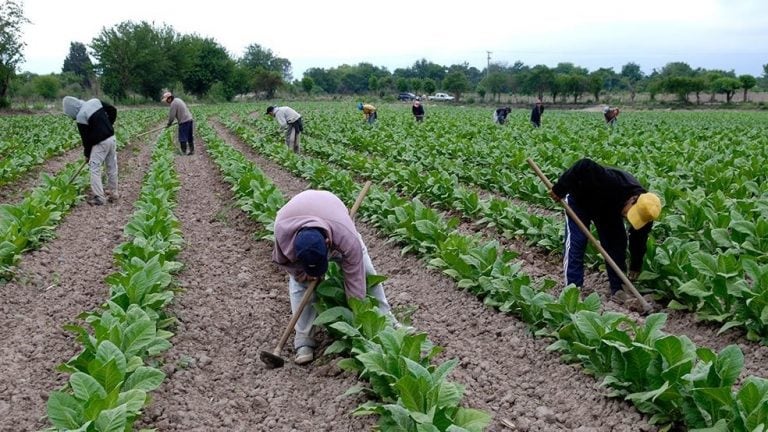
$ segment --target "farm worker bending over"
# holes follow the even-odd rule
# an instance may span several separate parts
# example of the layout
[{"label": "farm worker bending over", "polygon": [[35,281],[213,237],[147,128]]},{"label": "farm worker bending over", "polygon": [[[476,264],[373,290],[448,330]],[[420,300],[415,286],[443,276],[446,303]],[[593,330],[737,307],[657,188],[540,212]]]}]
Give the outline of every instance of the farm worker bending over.
[{"label": "farm worker bending over", "polygon": [[[310,281],[322,277],[327,271],[329,258],[339,262],[343,272],[347,297],[365,298],[366,294],[366,274],[376,274],[365,245],[344,203],[332,192],[317,190],[307,190],[296,195],[278,211],[274,225],[275,241],[272,260],[289,273],[289,290],[292,313],[296,310]],[[312,323],[317,315],[312,302],[303,311],[295,327],[294,346],[297,352],[295,359],[296,364],[304,364],[312,361],[315,344]],[[390,313],[390,306],[386,298],[382,284],[372,287],[370,293],[378,302],[379,310],[390,317],[395,328],[401,326]]]},{"label": "farm worker bending over", "polygon": [[300,114],[288,106],[280,107],[268,106],[266,113],[276,119],[281,128],[285,133],[285,142],[287,147],[293,149],[294,153],[299,153],[300,149],[299,145],[300,137],[300,133],[303,132],[303,122]]},{"label": "farm worker bending over", "polygon": [[531,112],[530,120],[533,126],[537,128],[541,126],[541,117],[543,113],[544,109],[540,98],[536,100]]},{"label": "farm worker bending over", "polygon": [[[630,260],[629,279],[634,280],[642,269],[643,258],[646,251],[646,243],[654,220],[658,219],[661,209],[661,203],[658,196],[645,190],[632,175],[619,169],[602,166],[587,158],[578,161],[561,175],[551,190],[551,197],[556,200],[564,199],[587,228],[594,222],[602,246],[622,271],[626,272],[626,249],[629,242]],[[584,278],[584,257],[588,239],[575,222],[567,216],[564,247],[564,267],[566,283],[582,287]],[[621,280],[609,265],[607,272],[612,296],[623,292]],[[629,240],[622,218],[629,220]],[[621,294],[614,298],[622,302]]]},{"label": "farm worker bending over", "polygon": [[494,115],[494,122],[498,124],[504,124],[506,120],[507,117],[511,111],[511,107],[500,107],[495,110]]},{"label": "farm worker bending over", "polygon": [[421,122],[424,120],[425,112],[424,108],[419,99],[415,99],[413,103],[412,108],[412,114],[414,115],[415,119],[417,122]]},{"label": "farm worker bending over", "polygon": [[[177,98],[170,92],[165,92],[160,100],[170,105],[168,121],[166,127],[170,127],[175,120],[178,124],[178,137],[182,154],[190,155],[194,154],[193,119],[190,111],[185,103],[181,99]],[[187,144],[189,144],[189,150],[187,153]]]},{"label": "farm worker bending over", "polygon": [[363,104],[361,101],[358,105],[358,109],[363,111],[364,117],[368,124],[374,124],[377,118],[376,107],[370,104]]},{"label": "farm worker bending over", "polygon": [[[104,205],[107,201],[112,202],[118,200],[118,168],[116,156],[116,142],[113,125],[116,120],[117,112],[115,107],[98,99],[92,99],[85,101],[66,95],[63,99],[63,110],[66,115],[76,121],[78,129],[84,148],[84,155],[89,164],[91,189],[93,196],[86,201],[91,205]],[[106,165],[109,192],[105,194],[101,178],[101,164]]]},{"label": "farm worker bending over", "polygon": [[617,118],[620,112],[618,108],[610,108],[609,106],[605,106],[603,110],[604,116],[606,123],[610,125],[613,128],[617,121]]}]

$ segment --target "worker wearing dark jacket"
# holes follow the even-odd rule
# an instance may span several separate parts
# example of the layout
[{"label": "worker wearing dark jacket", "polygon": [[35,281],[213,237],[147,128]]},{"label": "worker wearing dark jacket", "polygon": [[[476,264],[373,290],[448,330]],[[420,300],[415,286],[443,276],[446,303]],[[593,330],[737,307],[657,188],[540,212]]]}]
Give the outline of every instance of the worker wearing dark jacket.
[{"label": "worker wearing dark jacket", "polygon": [[[63,100],[63,112],[76,121],[79,133],[81,137],[85,156],[89,163],[91,186],[93,196],[87,200],[90,205],[101,205],[116,200],[118,196],[118,169],[116,155],[116,142],[113,125],[116,120],[117,112],[115,107],[96,98],[85,101],[67,95]],[[101,178],[101,164],[106,164],[108,181],[108,194],[104,191]]]},{"label": "worker wearing dark jacket", "polygon": [[412,108],[412,113],[414,117],[417,122],[422,122],[424,118],[425,114],[425,110],[423,106],[420,101],[421,100],[416,99],[413,103]]},{"label": "worker wearing dark jacket", "polygon": [[544,109],[541,99],[537,99],[531,112],[530,120],[533,126],[537,128],[541,126],[541,119]]},{"label": "worker wearing dark jacket", "polygon": [[[646,244],[652,225],[652,221],[658,219],[661,209],[661,202],[657,195],[648,192],[630,173],[614,168],[604,167],[587,158],[580,160],[562,174],[553,187],[551,193],[553,199],[564,199],[587,228],[594,222],[602,246],[622,271],[626,273],[626,250],[629,243],[630,259],[630,279],[634,279],[642,269],[643,258],[647,248]],[[584,256],[588,238],[571,218],[567,217],[565,238],[564,265],[566,283],[582,287],[584,278]],[[607,272],[612,296],[622,289],[622,281],[609,265]],[[630,223],[628,239],[623,219],[627,219]]]}]

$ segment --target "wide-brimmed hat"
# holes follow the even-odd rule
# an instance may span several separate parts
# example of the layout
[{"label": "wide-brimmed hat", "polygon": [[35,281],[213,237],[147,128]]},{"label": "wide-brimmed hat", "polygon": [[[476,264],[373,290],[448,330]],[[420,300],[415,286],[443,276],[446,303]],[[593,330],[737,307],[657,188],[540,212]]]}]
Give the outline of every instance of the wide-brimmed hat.
[{"label": "wide-brimmed hat", "polygon": [[657,220],[660,214],[662,206],[660,199],[656,194],[648,192],[640,195],[639,196],[635,204],[631,206],[627,213],[627,218],[635,230],[638,230],[653,220]]},{"label": "wide-brimmed hat", "polygon": [[173,94],[170,92],[164,92],[161,98],[162,103],[163,102],[167,102],[169,98],[173,97]]}]

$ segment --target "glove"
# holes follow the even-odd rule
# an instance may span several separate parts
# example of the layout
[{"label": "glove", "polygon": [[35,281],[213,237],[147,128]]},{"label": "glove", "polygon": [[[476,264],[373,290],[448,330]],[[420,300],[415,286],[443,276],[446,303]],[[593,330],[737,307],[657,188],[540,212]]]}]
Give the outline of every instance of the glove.
[{"label": "glove", "polygon": [[553,191],[555,190],[550,189],[549,192],[550,197],[555,201],[558,202],[562,199]]}]

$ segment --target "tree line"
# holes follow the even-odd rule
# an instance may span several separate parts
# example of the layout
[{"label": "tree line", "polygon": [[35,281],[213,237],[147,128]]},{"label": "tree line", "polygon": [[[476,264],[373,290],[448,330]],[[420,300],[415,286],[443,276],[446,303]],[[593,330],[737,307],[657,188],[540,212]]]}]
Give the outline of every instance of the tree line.
[{"label": "tree line", "polygon": [[587,94],[596,103],[605,95],[615,92],[628,92],[633,102],[637,93],[647,93],[652,101],[658,94],[674,94],[680,101],[701,103],[704,93],[712,101],[717,94],[724,94],[728,103],[741,90],[745,102],[751,89],[768,89],[768,64],[763,65],[763,76],[737,75],[732,71],[695,69],[683,62],[672,62],[646,76],[637,63],[626,63],[619,72],[610,67],[592,71],[565,61],[555,66],[495,63],[482,70],[464,63],[445,66],[421,58],[410,67],[390,70],[368,63],[346,64],[331,68],[309,68],[300,79],[293,79],[291,62],[256,43],[247,46],[241,56],[235,57],[213,39],[177,33],[171,26],[128,21],[104,29],[87,44],[73,40],[60,74],[42,75],[15,72],[24,59],[21,26],[27,22],[20,4],[13,0],[6,0],[0,7],[0,106],[8,106],[10,97],[54,99],[62,94],[82,95],[103,93],[114,100],[123,102],[136,97],[154,100],[166,89],[193,95],[200,99],[229,101],[240,94],[255,94],[259,97],[272,98],[280,88],[292,93],[353,95],[374,93],[383,96],[397,91],[430,94],[440,90],[452,93],[458,102],[467,93],[477,93],[484,99],[498,100],[504,94],[520,94],[558,102],[582,102]]}]

